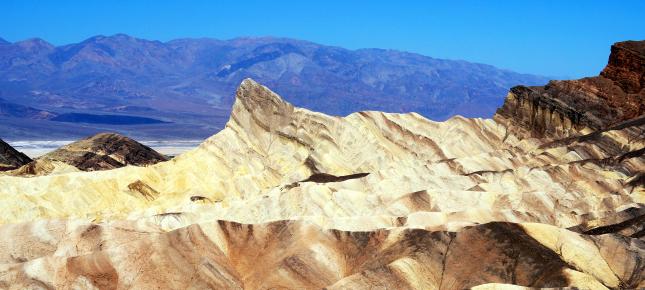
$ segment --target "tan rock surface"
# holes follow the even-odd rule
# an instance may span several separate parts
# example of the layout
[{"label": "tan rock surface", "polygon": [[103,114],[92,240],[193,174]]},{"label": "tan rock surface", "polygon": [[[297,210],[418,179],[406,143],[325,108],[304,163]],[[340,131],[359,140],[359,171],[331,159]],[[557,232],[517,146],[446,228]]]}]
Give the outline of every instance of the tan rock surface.
[{"label": "tan rock surface", "polygon": [[[557,287],[604,288],[598,280],[606,279],[605,283],[622,283],[622,287],[634,287],[633,274],[642,273],[643,265],[637,263],[644,250],[633,244],[623,248],[630,253],[623,257],[627,263],[619,265],[628,279],[620,280],[599,254],[554,251],[534,237],[561,232],[561,235],[570,236],[559,241],[559,247],[574,251],[582,243],[594,251],[610,251],[616,247],[601,242],[598,247],[593,244],[607,237],[585,237],[550,226],[541,228],[539,233],[531,229],[533,224],[490,223],[464,229],[458,232],[398,228],[358,233],[322,228],[303,221],[279,221],[266,224],[248,225],[225,221],[200,223],[165,233],[141,225],[89,225],[90,224],[50,222],[48,225],[19,225],[12,229],[14,235],[21,231],[47,230],[51,240],[43,240],[44,235],[28,235],[25,241],[31,246],[21,250],[15,247],[8,256],[9,247],[3,247],[0,279],[13,288],[33,287],[39,285],[53,288],[96,286],[103,289],[146,289],[162,285],[164,288],[246,288],[246,289],[291,288],[306,289],[329,287],[330,289],[363,289],[377,286],[396,289],[463,289],[493,281],[534,287]],[[597,270],[587,263],[590,273],[565,259],[606,265]],[[592,257],[588,260],[575,257],[576,253]]]},{"label": "tan rock surface", "polygon": [[[544,138],[533,138],[524,122],[513,123],[509,115],[499,115],[496,120],[455,117],[445,122],[432,122],[419,115],[361,112],[338,118],[291,106],[270,90],[248,79],[239,88],[228,126],[196,148],[170,161],[144,167],[129,166],[106,171],[61,173],[30,178],[0,175],[0,288],[201,289],[321,289],[503,289],[509,287],[576,287],[581,289],[634,288],[643,287],[645,248],[643,240],[645,145],[645,116],[619,121],[600,129],[577,125],[564,114],[544,132],[561,132]],[[507,100],[506,109],[517,107],[512,93]],[[530,114],[535,107],[522,107]]]}]

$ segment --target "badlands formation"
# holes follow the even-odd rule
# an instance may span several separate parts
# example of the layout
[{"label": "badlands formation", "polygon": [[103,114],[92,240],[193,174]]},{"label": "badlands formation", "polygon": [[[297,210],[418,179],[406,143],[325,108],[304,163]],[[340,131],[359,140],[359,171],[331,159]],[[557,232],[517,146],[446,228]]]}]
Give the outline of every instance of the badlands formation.
[{"label": "badlands formation", "polygon": [[167,157],[140,143],[130,138],[114,133],[101,133],[72,143],[61,147],[30,162],[14,170],[5,173],[9,175],[20,176],[33,176],[80,171],[91,171],[115,169],[129,165],[140,166],[145,166],[168,160]]},{"label": "badlands formation", "polygon": [[645,228],[645,174],[644,57],[643,42],[614,44],[608,66],[599,77],[550,83],[544,87],[514,87],[494,119],[468,119],[457,116],[443,122],[432,122],[417,114],[361,112],[338,118],[292,106],[267,88],[248,79],[241,83],[228,125],[197,148],[171,160],[144,167],[129,166],[105,171],[56,173],[35,177],[0,176],[0,289],[238,289],[520,289],[524,287],[574,287],[584,289],[645,288]]}]

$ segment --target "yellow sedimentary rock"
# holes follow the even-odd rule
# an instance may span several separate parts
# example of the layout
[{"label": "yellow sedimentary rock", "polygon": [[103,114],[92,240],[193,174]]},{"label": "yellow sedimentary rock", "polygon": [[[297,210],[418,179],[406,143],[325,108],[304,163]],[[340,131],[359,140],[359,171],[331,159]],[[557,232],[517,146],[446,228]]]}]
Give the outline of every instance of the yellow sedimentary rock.
[{"label": "yellow sedimentary rock", "polygon": [[[445,288],[505,289],[513,286],[487,283],[517,284],[522,286],[612,288],[639,284],[643,250],[640,244],[578,234],[565,229],[585,223],[589,226],[624,210],[642,210],[643,186],[633,181],[645,166],[642,155],[624,156],[583,139],[551,144],[535,138],[520,139],[504,124],[488,119],[469,119],[457,116],[443,122],[432,122],[417,114],[391,114],[379,112],[361,112],[338,118],[294,107],[266,88],[248,79],[240,85],[230,119],[225,128],[194,149],[170,161],[146,167],[130,167],[94,172],[53,171],[50,175],[27,178],[0,175],[0,234],[18,238],[15,243],[0,239],[0,282],[28,287],[38,281],[55,288],[96,286],[108,289],[137,287],[196,288],[321,288],[340,289],[372,287],[424,289]],[[645,140],[632,138],[632,128],[605,131],[601,136],[629,152],[645,147]],[[611,259],[611,252],[620,253],[621,263]],[[474,249],[481,250],[481,266]]]}]

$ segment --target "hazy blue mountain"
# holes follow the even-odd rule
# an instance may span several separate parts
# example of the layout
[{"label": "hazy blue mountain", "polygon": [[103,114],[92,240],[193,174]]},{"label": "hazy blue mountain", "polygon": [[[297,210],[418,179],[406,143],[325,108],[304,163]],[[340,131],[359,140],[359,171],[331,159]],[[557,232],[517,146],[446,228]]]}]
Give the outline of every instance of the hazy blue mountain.
[{"label": "hazy blue mountain", "polygon": [[[343,115],[362,110],[379,110],[391,112],[417,112],[435,120],[442,120],[456,114],[472,117],[490,117],[502,102],[509,88],[518,84],[539,85],[546,83],[547,78],[499,69],[489,65],[434,58],[400,51],[376,49],[351,50],[284,38],[239,38],[225,41],[213,39],[180,39],[167,42],[151,41],[120,34],[112,36],[95,36],[82,42],[56,47],[38,38],[0,45],[0,96],[5,102],[51,113],[50,119],[39,118],[37,124],[31,123],[33,116],[0,116],[1,137],[10,139],[48,137],[59,131],[63,135],[110,129],[141,138],[203,138],[216,132],[227,120],[235,89],[244,78],[250,77],[268,86],[296,105],[331,114]],[[105,115],[114,116],[144,117],[163,122],[123,124],[101,123]],[[30,126],[23,130],[14,126]]]},{"label": "hazy blue mountain", "polygon": [[11,43],[2,38],[0,38],[0,45],[9,44]]}]

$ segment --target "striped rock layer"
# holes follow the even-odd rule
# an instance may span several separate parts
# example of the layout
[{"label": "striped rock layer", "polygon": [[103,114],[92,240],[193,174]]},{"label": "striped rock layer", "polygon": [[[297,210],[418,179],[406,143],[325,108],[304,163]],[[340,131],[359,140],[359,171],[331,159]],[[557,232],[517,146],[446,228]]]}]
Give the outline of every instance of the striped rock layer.
[{"label": "striped rock layer", "polygon": [[[565,126],[542,132],[558,132],[541,138],[530,135],[530,122],[512,122],[512,114],[499,114],[494,120],[454,117],[444,122],[432,122],[417,114],[391,114],[379,112],[359,112],[340,118],[293,107],[267,88],[247,79],[239,87],[228,126],[193,150],[171,160],[146,167],[128,166],[107,171],[62,173],[30,178],[0,176],[0,288],[113,289],[282,289],[444,289],[524,287],[633,288],[644,287],[645,159],[644,116],[618,121],[601,128],[578,125],[564,114],[544,126]],[[532,111],[535,107],[521,105],[511,92],[504,112],[514,108]]]},{"label": "striped rock layer", "polygon": [[134,140],[116,133],[99,133],[72,143],[65,145],[30,162],[14,170],[5,172],[5,175],[22,176],[28,177],[33,176],[66,173],[77,171],[89,171],[106,170],[118,168],[128,165],[145,166],[168,160],[167,157],[140,143]]}]

